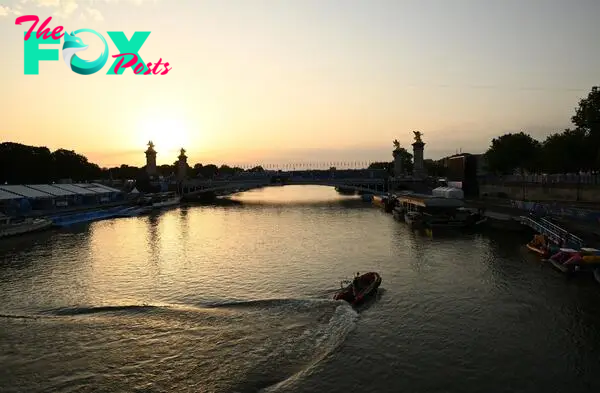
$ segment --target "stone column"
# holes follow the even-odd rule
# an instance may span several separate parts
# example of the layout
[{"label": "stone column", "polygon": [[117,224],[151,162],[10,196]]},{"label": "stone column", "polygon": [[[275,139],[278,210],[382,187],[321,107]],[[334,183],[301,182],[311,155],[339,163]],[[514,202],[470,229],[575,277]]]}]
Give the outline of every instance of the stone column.
[{"label": "stone column", "polygon": [[180,183],[186,179],[187,175],[188,164],[187,163],[187,157],[185,154],[186,151],[182,148],[181,147],[180,154],[178,157],[177,179]]},{"label": "stone column", "polygon": [[145,152],[146,158],[146,171],[148,175],[148,176],[153,177],[157,175],[156,160],[156,152],[154,149],[154,145],[151,140],[148,143],[148,148]]},{"label": "stone column", "polygon": [[402,156],[400,153],[400,148],[398,147],[393,151],[394,163],[394,177],[397,178],[401,177],[403,175],[402,160]]},{"label": "stone column", "polygon": [[418,141],[412,144],[413,148],[413,158],[414,162],[413,167],[413,177],[416,179],[423,179],[427,177],[426,171],[424,167],[424,147],[425,143],[421,141]]}]

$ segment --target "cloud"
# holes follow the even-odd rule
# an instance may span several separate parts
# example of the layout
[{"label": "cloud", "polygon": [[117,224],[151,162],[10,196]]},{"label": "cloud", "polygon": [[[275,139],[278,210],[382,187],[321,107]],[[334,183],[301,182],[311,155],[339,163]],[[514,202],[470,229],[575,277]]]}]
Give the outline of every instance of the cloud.
[{"label": "cloud", "polygon": [[155,3],[159,0],[19,0],[19,4],[16,8],[0,5],[0,16],[20,15],[24,13],[36,14],[40,11],[36,8],[45,8],[53,11],[53,16],[58,18],[65,19],[71,17],[78,11],[80,18],[90,18],[96,21],[103,21],[104,18],[98,6],[112,7],[116,6],[129,4],[137,6],[141,6],[147,3]]},{"label": "cloud", "polygon": [[6,6],[0,4],[0,17],[7,16],[18,16],[22,14],[17,8],[13,8]]},{"label": "cloud", "polygon": [[89,7],[87,8],[86,9],[86,14],[92,18],[94,20],[99,22],[104,20],[103,16],[100,11],[94,8]]}]

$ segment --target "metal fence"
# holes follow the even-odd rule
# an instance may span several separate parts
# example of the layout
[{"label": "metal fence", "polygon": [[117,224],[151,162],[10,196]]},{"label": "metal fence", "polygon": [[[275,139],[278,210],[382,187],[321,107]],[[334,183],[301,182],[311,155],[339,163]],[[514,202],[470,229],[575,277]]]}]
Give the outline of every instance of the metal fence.
[{"label": "metal fence", "polygon": [[479,179],[479,183],[484,185],[487,184],[491,185],[498,184],[523,183],[527,183],[545,185],[558,185],[563,184],[576,185],[574,184],[600,185],[600,174],[596,173],[583,173],[579,174],[537,174],[515,175],[497,176],[491,175],[481,176]]},{"label": "metal fence", "polygon": [[553,216],[600,224],[600,211],[595,210],[571,207],[563,204],[549,202],[549,203],[515,200],[511,200],[512,207],[528,211],[540,216]]}]

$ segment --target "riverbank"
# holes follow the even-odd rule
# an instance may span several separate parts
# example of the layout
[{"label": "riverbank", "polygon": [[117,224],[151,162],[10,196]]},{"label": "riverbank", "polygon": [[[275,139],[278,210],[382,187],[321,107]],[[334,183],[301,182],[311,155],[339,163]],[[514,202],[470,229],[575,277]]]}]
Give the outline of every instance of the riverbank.
[{"label": "riverbank", "polygon": [[[568,231],[581,238],[588,244],[594,246],[600,246],[600,224],[584,220],[580,220],[570,217],[555,215],[550,213],[549,215],[555,223]],[[498,214],[514,218],[522,216],[528,216],[533,210],[516,207],[520,204],[516,204],[512,201],[504,199],[486,199],[478,199],[466,200],[467,206],[480,209],[485,209],[486,215],[493,214]],[[591,206],[587,203],[580,204],[562,203],[558,202],[554,205],[559,208],[570,209],[580,209],[591,210]]]}]

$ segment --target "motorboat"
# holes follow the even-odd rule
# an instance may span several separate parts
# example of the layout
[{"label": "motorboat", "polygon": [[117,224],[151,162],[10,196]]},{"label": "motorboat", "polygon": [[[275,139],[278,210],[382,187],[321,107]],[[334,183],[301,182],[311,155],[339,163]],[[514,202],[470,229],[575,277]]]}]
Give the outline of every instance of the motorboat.
[{"label": "motorboat", "polygon": [[344,300],[354,306],[357,305],[369,296],[377,292],[377,290],[380,285],[382,280],[380,275],[375,272],[370,272],[356,277],[353,281],[342,281],[340,285],[341,289],[334,297],[335,300]]}]

